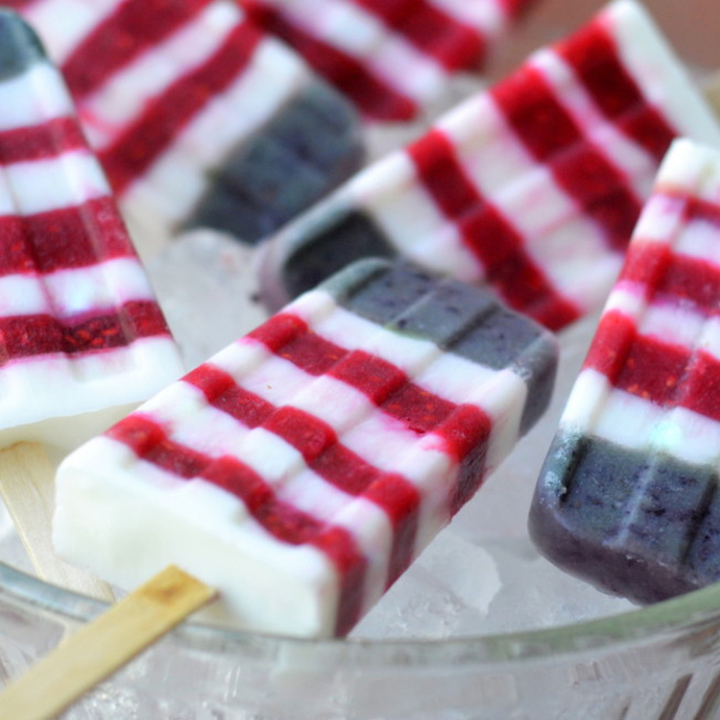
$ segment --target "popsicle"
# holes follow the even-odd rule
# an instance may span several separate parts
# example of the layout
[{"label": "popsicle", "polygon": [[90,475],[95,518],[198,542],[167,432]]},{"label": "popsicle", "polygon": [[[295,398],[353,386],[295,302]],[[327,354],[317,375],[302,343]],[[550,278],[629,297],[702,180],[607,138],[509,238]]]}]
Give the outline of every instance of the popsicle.
[{"label": "popsicle", "polygon": [[206,611],[209,619],[258,630],[302,636],[344,635],[463,504],[543,412],[553,387],[557,350],[555,336],[526,317],[511,312],[482,290],[399,263],[370,259],[352,265],[297,300],[66,458],[58,469],[54,541],[59,554],[123,587],[133,587],[172,563],[218,590],[220,599]]},{"label": "popsicle", "polygon": [[231,0],[34,0],[19,3],[25,18],[36,28],[54,61],[60,66],[77,105],[81,123],[106,172],[141,252],[156,250],[159,242],[180,228],[199,225],[227,230],[249,243],[259,239],[322,196],[360,166],[364,154],[359,117],[350,103],[314,73],[292,50],[248,22],[242,10]]},{"label": "popsicle", "polygon": [[488,54],[505,34],[516,17],[531,4],[532,0],[377,0],[239,0],[252,20],[290,45],[305,58],[310,65],[353,101],[367,118],[383,121],[401,121],[413,119],[432,101],[442,96],[452,76],[461,71],[476,71],[483,66]]},{"label": "popsicle", "polygon": [[264,243],[260,268],[263,299],[273,310],[350,261],[368,255],[391,257],[398,255],[472,283],[489,285],[507,304],[558,330],[591,310],[600,308],[619,270],[632,229],[664,153],[675,135],[686,135],[720,147],[720,129],[710,109],[693,86],[645,10],[632,0],[617,0],[600,12],[591,22],[564,41],[541,50],[490,91],[471,98],[446,115],[419,140],[366,168],[327,198]]},{"label": "popsicle", "polygon": [[572,391],[537,486],[530,517],[530,532],[541,551],[556,564],[607,590],[643,603],[659,600],[720,580],[720,495],[717,491],[720,457],[720,155],[718,151],[684,139],[675,142],[662,165],[654,190],[637,225],[623,270],[609,298],[581,372]]},{"label": "popsicle", "polygon": [[99,164],[83,138],[69,94],[57,69],[49,62],[35,34],[15,13],[0,9],[0,409],[0,467],[0,486],[22,536],[32,538],[31,555],[46,578],[63,582],[62,569],[56,577],[52,557],[44,567],[44,553],[51,548],[49,525],[53,472],[42,447],[47,445],[68,449],[105,428],[183,372],[179,355],[119,214]]}]

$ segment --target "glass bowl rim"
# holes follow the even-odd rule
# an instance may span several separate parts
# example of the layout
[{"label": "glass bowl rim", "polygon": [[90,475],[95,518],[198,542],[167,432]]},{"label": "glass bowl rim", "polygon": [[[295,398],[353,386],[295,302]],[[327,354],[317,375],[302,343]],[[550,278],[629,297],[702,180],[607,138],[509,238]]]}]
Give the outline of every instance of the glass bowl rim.
[{"label": "glass bowl rim", "polygon": [[[172,642],[201,651],[216,653],[239,653],[252,648],[252,652],[274,657],[283,652],[305,654],[309,652],[329,663],[350,660],[354,665],[393,666],[472,664],[505,666],[520,661],[565,657],[589,652],[610,651],[661,639],[669,641],[706,630],[710,625],[720,627],[720,582],[707,587],[664,601],[620,613],[575,623],[499,634],[453,636],[445,638],[387,638],[311,639],[266,634],[196,623],[185,623],[171,632]],[[0,600],[17,605],[21,610],[39,613],[60,622],[85,624],[107,609],[107,603],[50,584],[0,561]]]}]

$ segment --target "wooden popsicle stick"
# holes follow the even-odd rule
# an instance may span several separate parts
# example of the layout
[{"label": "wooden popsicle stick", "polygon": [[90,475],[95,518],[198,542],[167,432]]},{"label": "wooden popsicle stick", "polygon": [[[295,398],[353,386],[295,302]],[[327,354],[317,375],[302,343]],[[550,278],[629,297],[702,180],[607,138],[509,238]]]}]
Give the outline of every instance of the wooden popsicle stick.
[{"label": "wooden popsicle stick", "polygon": [[712,107],[718,117],[720,117],[720,70],[715,72],[703,86],[703,92],[707,100]]},{"label": "wooden popsicle stick", "polygon": [[215,597],[215,590],[175,567],[170,566],[120,601],[97,619],[63,641],[59,646],[0,694],[0,718],[16,720],[51,720],[76,701],[86,692],[110,675],[175,626],[190,614]]},{"label": "wooden popsicle stick", "polygon": [[52,518],[54,503],[54,469],[43,446],[38,443],[22,442],[0,452],[0,492],[13,520],[22,543],[38,576],[46,581],[92,597],[114,602],[115,597],[110,586],[92,575],[63,561],[55,554],[52,542]]}]

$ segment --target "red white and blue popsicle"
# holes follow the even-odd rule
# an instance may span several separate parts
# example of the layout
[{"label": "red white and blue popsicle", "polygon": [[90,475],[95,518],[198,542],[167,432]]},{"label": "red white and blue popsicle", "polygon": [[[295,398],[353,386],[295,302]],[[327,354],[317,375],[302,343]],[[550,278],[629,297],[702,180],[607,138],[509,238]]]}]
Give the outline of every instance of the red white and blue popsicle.
[{"label": "red white and blue popsicle", "polygon": [[720,147],[720,129],[712,112],[693,86],[645,10],[632,0],[616,0],[587,25],[559,44],[540,50],[510,76],[487,92],[471,98],[439,120],[424,137],[365,169],[321,203],[282,230],[265,245],[262,272],[263,297],[274,309],[348,262],[366,255],[401,256],[469,282],[489,285],[509,304],[556,330],[602,305],[621,265],[629,238],[663,155],[676,135],[686,135]]},{"label": "red white and blue popsicle", "polygon": [[674,143],[659,173],[655,189],[640,218],[621,275],[614,286],[582,370],[573,389],[538,483],[530,518],[531,534],[542,551],[556,564],[608,590],[644,603],[662,599],[720,580],[720,496],[718,492],[720,460],[720,152],[684,139]]},{"label": "red white and blue popsicle", "polygon": [[172,562],[219,590],[220,600],[209,610],[215,619],[252,629],[303,636],[344,635],[466,501],[544,411],[553,386],[557,350],[555,337],[527,318],[509,311],[480,289],[381,259],[359,262],[303,296],[68,457],[58,471],[54,541],[61,555],[124,587],[134,587]]}]

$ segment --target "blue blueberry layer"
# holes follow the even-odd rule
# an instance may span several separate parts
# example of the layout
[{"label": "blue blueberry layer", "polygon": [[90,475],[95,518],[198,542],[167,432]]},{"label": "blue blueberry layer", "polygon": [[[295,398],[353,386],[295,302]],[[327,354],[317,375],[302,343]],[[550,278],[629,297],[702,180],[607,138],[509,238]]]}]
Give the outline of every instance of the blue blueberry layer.
[{"label": "blue blueberry layer", "polygon": [[24,73],[33,65],[46,59],[46,54],[37,36],[29,26],[14,12],[7,10],[0,10],[0,80],[10,79]]},{"label": "blue blueberry layer", "polygon": [[244,143],[211,178],[209,189],[185,223],[187,227],[210,227],[227,231],[245,242],[254,243],[267,236],[322,197],[360,168],[364,158],[360,120],[348,102],[333,89],[318,80],[310,83],[285,105],[280,111],[255,137]]},{"label": "blue blueberry layer", "polygon": [[359,211],[347,210],[324,216],[318,221],[304,222],[292,231],[299,234],[298,242],[294,243],[291,251],[283,261],[280,280],[288,296],[292,298],[310,289],[356,260],[372,257],[391,258],[397,254],[385,239],[385,235],[369,216]]},{"label": "blue blueberry layer", "polygon": [[542,469],[531,508],[529,524],[531,536],[541,551],[556,564],[604,589],[643,603],[664,599],[720,579],[720,563],[716,552],[720,547],[720,502],[716,494],[718,477],[713,467],[685,463],[665,453],[649,453],[630,449],[596,437],[589,438],[560,431],[554,441]]}]

